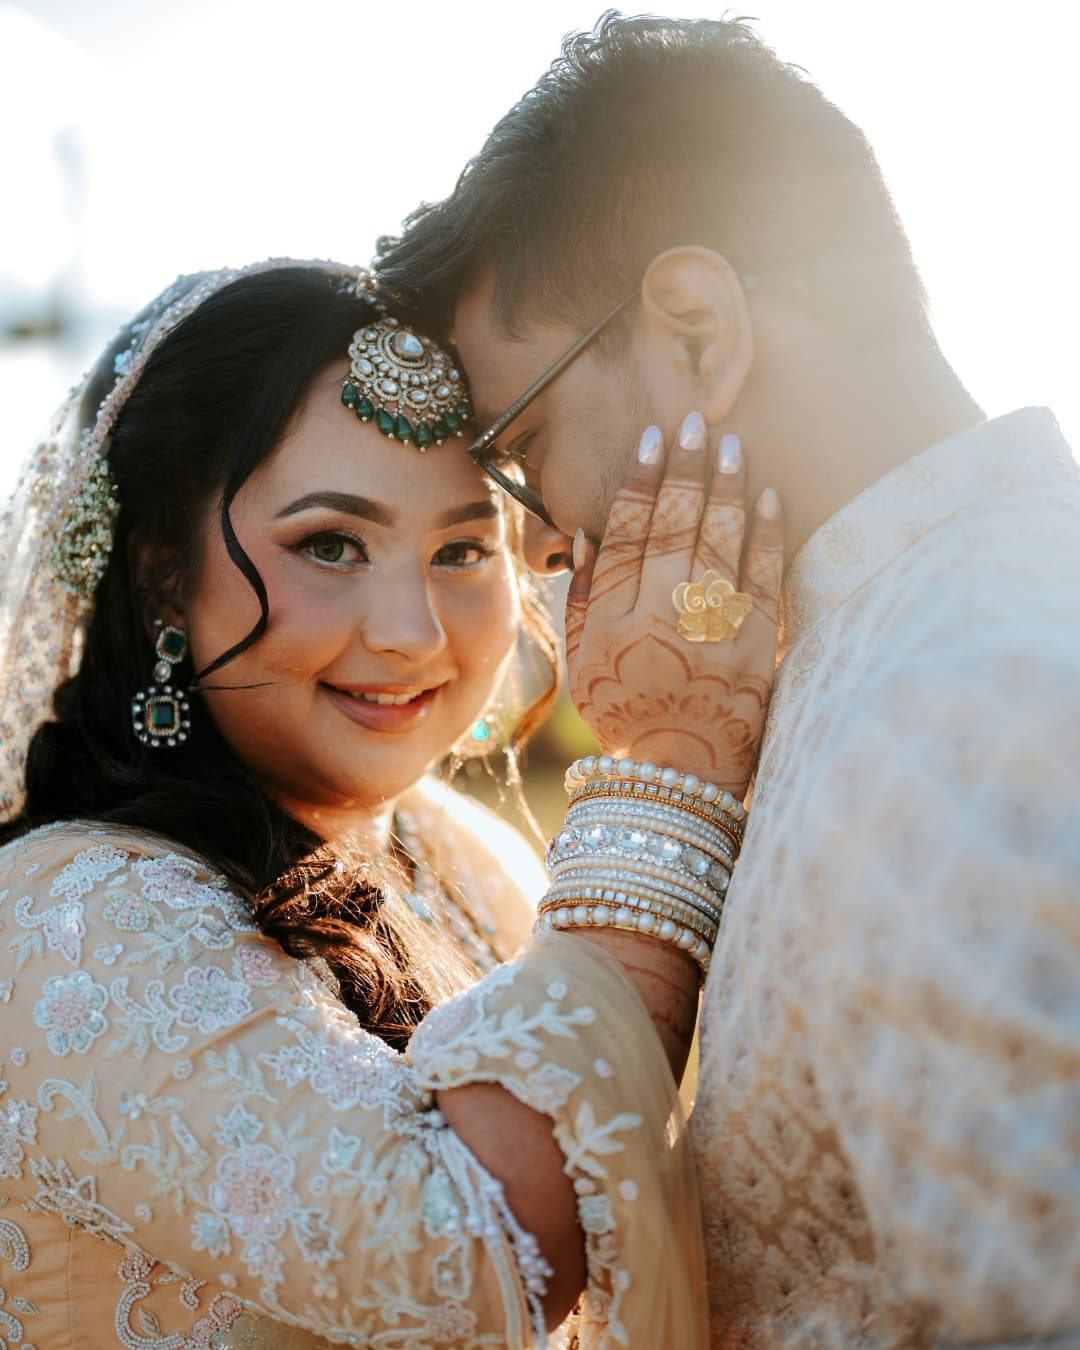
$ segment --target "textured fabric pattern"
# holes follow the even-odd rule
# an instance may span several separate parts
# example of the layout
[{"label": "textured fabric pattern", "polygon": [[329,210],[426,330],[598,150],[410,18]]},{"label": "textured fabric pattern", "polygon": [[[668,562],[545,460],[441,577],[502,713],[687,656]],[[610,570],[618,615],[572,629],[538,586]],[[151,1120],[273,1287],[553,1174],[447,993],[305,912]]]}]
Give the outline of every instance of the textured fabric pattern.
[{"label": "textured fabric pattern", "polygon": [[632,1338],[626,1327],[675,1326],[679,1344],[704,1344],[702,1248],[688,1150],[674,1147],[669,1128],[676,1090],[644,1008],[616,966],[587,944],[563,937],[537,945],[428,1017],[404,1057],[365,1033],[318,978],[253,929],[245,904],[199,863],[146,838],[70,824],[26,837],[0,852],[0,1026],[0,1344],[52,1350],[85,1346],[156,1350],[202,1347],[307,1350],[327,1342],[388,1347],[514,1347],[545,1343],[539,1304],[547,1270],[534,1241],[516,1222],[499,1186],[441,1119],[434,1092],[475,1081],[497,1082],[552,1120],[578,1194],[590,1263],[580,1342],[589,1347],[660,1344]]},{"label": "textured fabric pattern", "polygon": [[763,749],[753,812],[704,997],[701,1091],[691,1120],[706,1215],[713,1347],[913,1347],[1010,1344],[1049,1334],[1080,1341],[1080,615],[1080,474],[1050,415],[1029,409],[949,439],[875,484],[817,531],[793,564],[785,592],[784,652]]}]

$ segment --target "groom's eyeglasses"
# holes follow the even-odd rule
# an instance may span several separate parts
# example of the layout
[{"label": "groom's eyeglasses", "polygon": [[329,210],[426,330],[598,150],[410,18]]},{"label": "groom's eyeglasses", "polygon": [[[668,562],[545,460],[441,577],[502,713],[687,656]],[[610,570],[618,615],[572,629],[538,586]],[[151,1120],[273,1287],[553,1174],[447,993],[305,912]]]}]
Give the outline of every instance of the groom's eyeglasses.
[{"label": "groom's eyeglasses", "polygon": [[499,454],[494,444],[510,425],[586,348],[640,293],[636,289],[611,309],[565,352],[495,419],[493,423],[469,445],[468,454],[503,491],[551,528],[556,528],[539,495],[499,465],[500,458],[505,465],[509,457]]}]

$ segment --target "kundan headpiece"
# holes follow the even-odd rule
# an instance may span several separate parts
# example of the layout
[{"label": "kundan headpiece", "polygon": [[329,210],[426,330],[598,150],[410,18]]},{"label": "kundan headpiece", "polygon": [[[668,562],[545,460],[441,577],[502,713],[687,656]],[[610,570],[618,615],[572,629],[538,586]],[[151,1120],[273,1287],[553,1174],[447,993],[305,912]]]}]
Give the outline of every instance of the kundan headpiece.
[{"label": "kundan headpiece", "polygon": [[414,445],[423,452],[433,444],[440,445],[452,435],[460,436],[472,414],[463,378],[444,351],[390,317],[384,316],[356,331],[349,349],[350,371],[342,386],[342,401],[363,423],[373,422],[386,437]]}]

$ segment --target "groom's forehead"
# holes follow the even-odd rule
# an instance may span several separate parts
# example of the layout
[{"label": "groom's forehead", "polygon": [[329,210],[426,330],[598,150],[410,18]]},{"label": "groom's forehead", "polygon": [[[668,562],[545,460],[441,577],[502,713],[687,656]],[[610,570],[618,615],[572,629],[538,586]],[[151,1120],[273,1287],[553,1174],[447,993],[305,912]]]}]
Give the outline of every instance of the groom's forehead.
[{"label": "groom's forehead", "polygon": [[455,307],[452,338],[471,388],[478,427],[488,425],[536,379],[562,352],[572,339],[557,329],[530,326],[521,336],[509,336],[496,319],[494,274],[488,270],[464,288]]}]

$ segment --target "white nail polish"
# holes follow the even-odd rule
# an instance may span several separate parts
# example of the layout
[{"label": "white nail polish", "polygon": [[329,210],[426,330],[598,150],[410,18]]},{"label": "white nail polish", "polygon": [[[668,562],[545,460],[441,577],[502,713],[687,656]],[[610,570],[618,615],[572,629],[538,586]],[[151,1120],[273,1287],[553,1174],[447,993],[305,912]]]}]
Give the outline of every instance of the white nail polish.
[{"label": "white nail polish", "polygon": [[681,425],[678,436],[678,444],[683,450],[692,451],[701,451],[705,449],[707,442],[707,427],[703,415],[697,411],[692,411],[686,415]]},{"label": "white nail polish", "polygon": [[729,433],[722,436],[719,448],[718,467],[720,473],[726,475],[734,475],[740,470],[742,459],[741,443],[738,436]]},{"label": "white nail polish", "polygon": [[573,565],[575,570],[579,570],[584,566],[586,559],[586,537],[583,529],[579,528],[576,533],[573,541],[572,552]]},{"label": "white nail polish", "polygon": [[762,494],[759,504],[759,511],[763,518],[770,520],[776,519],[780,513],[780,499],[774,489],[766,488]]},{"label": "white nail polish", "polygon": [[638,462],[643,465],[655,465],[659,460],[663,450],[663,433],[657,425],[649,425],[642,434],[638,450]]}]

